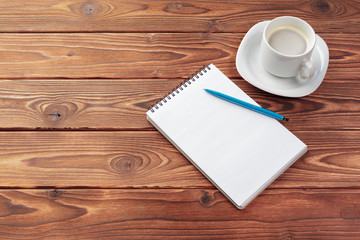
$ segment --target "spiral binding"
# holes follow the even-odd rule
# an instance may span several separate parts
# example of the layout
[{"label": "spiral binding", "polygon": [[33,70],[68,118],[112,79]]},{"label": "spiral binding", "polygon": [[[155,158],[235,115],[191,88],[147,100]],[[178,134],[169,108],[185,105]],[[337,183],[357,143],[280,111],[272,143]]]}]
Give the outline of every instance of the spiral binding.
[{"label": "spiral binding", "polygon": [[151,106],[150,106],[148,110],[152,111],[150,112],[155,112],[156,109],[159,109],[159,107],[164,105],[165,104],[174,97],[198,79],[206,73],[207,73],[208,70],[210,70],[212,69],[208,66],[210,65],[204,65],[203,67],[198,70],[192,75],[189,78],[182,82],[164,96],[163,99]]}]

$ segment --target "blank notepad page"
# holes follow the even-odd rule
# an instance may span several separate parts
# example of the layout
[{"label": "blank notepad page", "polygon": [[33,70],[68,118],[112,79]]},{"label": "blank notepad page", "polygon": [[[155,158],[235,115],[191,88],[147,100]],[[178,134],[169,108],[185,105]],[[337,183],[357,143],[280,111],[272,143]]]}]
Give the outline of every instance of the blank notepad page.
[{"label": "blank notepad page", "polygon": [[148,120],[234,204],[239,208],[243,208],[274,180],[302,155],[306,152],[307,146],[276,120],[215,97],[204,91],[205,88],[215,90],[253,104],[257,104],[218,69],[211,64],[190,80],[176,90],[147,112]]}]

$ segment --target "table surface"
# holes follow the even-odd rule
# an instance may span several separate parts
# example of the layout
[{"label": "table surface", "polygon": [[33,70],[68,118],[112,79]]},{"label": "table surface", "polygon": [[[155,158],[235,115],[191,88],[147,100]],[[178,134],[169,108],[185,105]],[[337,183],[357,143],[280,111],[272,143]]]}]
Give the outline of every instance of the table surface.
[{"label": "table surface", "polygon": [[[0,0],[0,239],[7,239],[239,239],[360,239],[360,233],[360,20],[360,4],[359,0],[251,1],[170,1],[160,0],[100,1]],[[146,119],[146,109],[201,66],[213,63],[262,106],[289,117],[291,121],[285,126],[306,143],[309,151],[274,182],[243,210],[238,210],[195,169]],[[243,80],[236,70],[235,63],[237,49],[246,32],[257,22],[274,18],[282,15],[291,15],[307,20],[328,45],[330,53],[329,69],[321,86],[311,95],[301,98],[284,98],[261,91]]]}]

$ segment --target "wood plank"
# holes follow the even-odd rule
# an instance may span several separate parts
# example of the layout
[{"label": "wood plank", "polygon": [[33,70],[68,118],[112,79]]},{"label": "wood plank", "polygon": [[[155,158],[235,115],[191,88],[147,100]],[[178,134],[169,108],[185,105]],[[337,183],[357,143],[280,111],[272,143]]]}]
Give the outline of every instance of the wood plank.
[{"label": "wood plank", "polygon": [[[2,79],[11,78],[186,78],[204,64],[215,63],[228,77],[239,77],[235,64],[237,49],[244,35],[243,33],[224,33],[216,34],[194,33],[146,33],[117,33],[107,34],[103,33],[81,34],[5,34],[0,34],[0,75]],[[357,78],[360,71],[358,60],[360,56],[360,34],[320,34],[328,42],[331,58],[327,76],[335,74],[338,78],[353,79]]]},{"label": "wood plank", "polygon": [[275,0],[270,2],[265,0],[250,1],[230,0],[219,1],[215,0],[199,1],[182,0],[174,3],[162,0],[152,0],[142,1],[138,0],[124,1],[109,0],[105,1],[88,1],[68,0],[59,2],[48,0],[34,0],[25,4],[20,0],[7,1],[0,0],[0,23],[2,32],[87,32],[93,31],[112,32],[246,32],[251,26],[260,21],[269,20],[282,15],[292,15],[302,18],[310,23],[317,31],[326,32],[357,32],[360,27],[359,2],[355,0],[338,1],[322,0],[289,1]]},{"label": "wood plank", "polygon": [[[135,79],[75,79],[71,80],[57,79],[40,79],[30,80],[0,80],[0,115],[1,129],[24,129],[28,130],[43,129],[90,130],[136,130],[155,129],[146,121],[145,113],[147,109],[182,81],[181,79],[147,79],[143,80]],[[316,92],[307,97],[294,99],[275,96],[259,90],[242,80],[235,79],[235,83],[262,106],[291,118],[291,122],[284,124],[291,130],[339,130],[360,129],[360,84],[358,80],[333,78],[328,77]]]},{"label": "wood plank", "polygon": [[194,189],[140,190],[94,190],[71,189],[67,190],[0,190],[0,231],[3,238],[30,239],[70,239],[90,238],[113,239],[220,239],[292,239],[358,239],[360,226],[360,190],[340,190],[336,189],[324,190],[268,190],[259,196],[245,210],[238,210],[217,191],[213,190]]},{"label": "wood plank", "polygon": [[[32,188],[48,186],[53,186],[58,188],[77,187],[116,188],[126,188],[130,187],[141,188],[145,187],[158,188],[214,188],[158,131],[136,132],[65,132],[61,131],[51,132],[10,132],[0,132],[0,187],[11,188]],[[309,151],[273,183],[269,188],[333,188],[360,187],[360,148],[359,131],[293,131],[296,135],[308,145]]]},{"label": "wood plank", "polygon": [[[162,79],[130,80],[87,80],[84,86],[84,79],[70,81],[54,79],[55,80],[0,80],[0,119],[2,123],[2,128],[23,129],[48,128],[65,129],[153,129],[146,119],[145,114],[148,108],[162,97],[169,90],[174,88],[181,80]],[[292,130],[321,129],[360,129],[360,114],[359,103],[360,87],[357,80],[330,79],[325,81],[318,91],[310,96],[300,99],[282,98],[260,91],[241,80],[235,80],[235,83],[263,106],[287,116],[293,120],[286,125]]]}]

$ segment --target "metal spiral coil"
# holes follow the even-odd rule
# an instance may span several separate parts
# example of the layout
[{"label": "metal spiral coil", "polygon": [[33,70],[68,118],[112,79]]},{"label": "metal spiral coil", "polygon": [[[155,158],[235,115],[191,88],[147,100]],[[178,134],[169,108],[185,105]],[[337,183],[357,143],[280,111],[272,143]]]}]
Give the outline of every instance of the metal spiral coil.
[{"label": "metal spiral coil", "polygon": [[174,97],[194,82],[206,73],[207,73],[208,70],[210,70],[212,69],[208,66],[210,65],[204,65],[203,67],[198,70],[187,79],[182,82],[179,84],[164,96],[163,99],[151,106],[150,106],[148,110],[152,111],[150,112],[155,112],[156,109],[159,109],[160,106],[164,106],[162,105],[165,104]]}]

